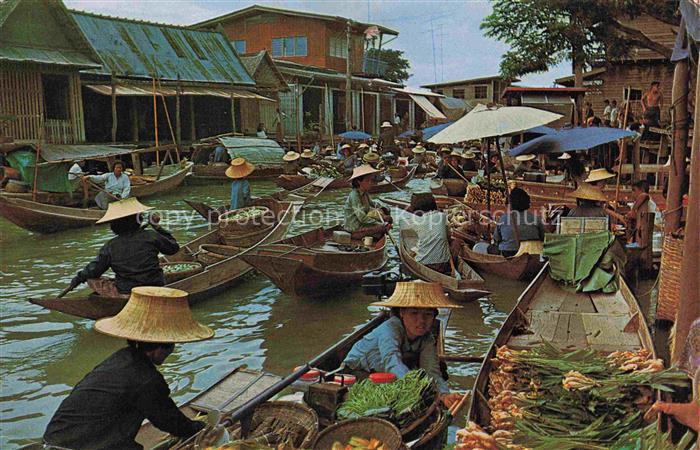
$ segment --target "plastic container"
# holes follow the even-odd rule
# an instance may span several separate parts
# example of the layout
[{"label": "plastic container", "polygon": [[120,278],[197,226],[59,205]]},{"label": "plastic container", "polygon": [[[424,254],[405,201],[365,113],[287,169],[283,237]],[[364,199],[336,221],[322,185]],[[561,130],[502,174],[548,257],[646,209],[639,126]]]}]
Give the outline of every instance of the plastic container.
[{"label": "plastic container", "polygon": [[342,374],[338,374],[334,376],[334,378],[333,382],[342,386],[351,386],[357,382],[356,378],[354,375]]},{"label": "plastic container", "polygon": [[[320,370],[315,369],[311,369],[300,377],[297,381],[293,382],[291,386],[292,390],[299,392],[307,392],[310,385],[317,383],[322,381],[321,377],[322,373]],[[295,372],[302,367],[300,366],[295,368],[293,372]]]},{"label": "plastic container", "polygon": [[391,373],[374,373],[369,375],[369,380],[376,384],[384,384],[393,383],[397,378],[395,374]]}]

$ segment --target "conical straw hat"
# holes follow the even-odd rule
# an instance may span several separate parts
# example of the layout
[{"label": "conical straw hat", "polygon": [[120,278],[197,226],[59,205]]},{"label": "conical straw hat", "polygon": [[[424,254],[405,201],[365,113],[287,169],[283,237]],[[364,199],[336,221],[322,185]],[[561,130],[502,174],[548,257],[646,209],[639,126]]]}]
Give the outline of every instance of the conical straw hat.
[{"label": "conical straw hat", "polygon": [[474,159],[476,155],[475,155],[474,151],[473,151],[470,149],[462,154],[461,157],[467,159]]},{"label": "conical straw hat", "polygon": [[607,198],[603,192],[599,189],[594,186],[584,182],[578,184],[579,185],[577,189],[570,194],[570,197],[581,199],[597,201],[607,201]]},{"label": "conical straw hat", "polygon": [[164,343],[178,343],[198,341],[211,338],[215,333],[209,328],[195,321],[190,311],[187,299],[188,295],[185,291],[163,287],[140,286],[132,289],[130,298],[125,306],[116,316],[98,320],[95,325],[95,329],[101,333],[120,338],[143,342]]},{"label": "conical straw hat", "polygon": [[462,308],[462,306],[452,303],[448,301],[442,287],[439,283],[432,283],[420,281],[412,282],[398,282],[392,296],[388,299],[384,301],[371,303],[375,306],[405,308]]},{"label": "conical straw hat", "polygon": [[391,122],[385,121],[381,124],[380,128],[392,128]]},{"label": "conical straw hat", "polygon": [[153,207],[146,206],[139,202],[137,198],[131,197],[126,199],[110,203],[109,203],[107,211],[103,217],[96,221],[96,224],[99,224],[134,215],[153,209]]},{"label": "conical straw hat", "polygon": [[595,169],[590,172],[587,177],[584,181],[588,183],[599,181],[615,177],[616,174],[608,171],[604,168],[598,168],[600,169]]},{"label": "conical straw hat", "polygon": [[528,154],[526,155],[519,155],[515,157],[516,160],[521,162],[528,161],[535,159],[537,157],[533,154]]},{"label": "conical straw hat", "polygon": [[[346,143],[341,146],[341,150],[344,149],[348,148],[352,148],[351,145]],[[332,147],[331,148],[332,150]]]},{"label": "conical straw hat", "polygon": [[300,155],[299,153],[292,151],[286,152],[282,159],[289,162],[299,159]]},{"label": "conical straw hat", "polygon": [[425,152],[425,148],[421,145],[419,144],[414,147],[413,146],[412,152],[415,154],[421,154]]},{"label": "conical straw hat", "polygon": [[350,179],[351,180],[362,177],[367,175],[374,174],[379,172],[379,170],[375,169],[371,166],[367,164],[365,164],[353,169],[352,175]]},{"label": "conical straw hat", "polygon": [[369,148],[369,145],[365,143],[362,143],[358,145],[358,148]]},{"label": "conical straw hat", "polygon": [[302,153],[301,154],[301,158],[309,159],[314,158],[315,154],[314,153],[311,149],[304,149]]},{"label": "conical straw hat", "polygon": [[562,155],[557,158],[557,159],[562,160],[566,160],[571,159],[571,154],[569,153],[563,153]]},{"label": "conical straw hat", "polygon": [[379,156],[377,153],[370,151],[363,156],[363,161],[366,162],[375,162],[379,160]]},{"label": "conical straw hat", "polygon": [[255,166],[244,159],[239,157],[232,160],[230,166],[226,169],[225,173],[227,177],[234,179],[238,179],[243,178],[251,174],[255,170]]}]

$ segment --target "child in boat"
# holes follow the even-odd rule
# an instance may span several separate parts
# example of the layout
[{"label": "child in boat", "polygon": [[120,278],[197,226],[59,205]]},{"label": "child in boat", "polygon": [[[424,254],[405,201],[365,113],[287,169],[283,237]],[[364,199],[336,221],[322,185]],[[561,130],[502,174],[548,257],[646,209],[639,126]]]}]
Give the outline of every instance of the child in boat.
[{"label": "child in boat", "polygon": [[372,304],[392,309],[392,317],[354,345],[342,363],[354,375],[361,379],[367,378],[371,372],[389,372],[400,378],[406,375],[410,370],[421,369],[434,380],[440,393],[443,404],[448,408],[459,400],[459,394],[450,393],[449,386],[443,377],[437,353],[437,343],[432,329],[438,313],[438,308],[460,308],[462,307],[447,301],[440,283],[415,282],[398,282],[392,296],[384,301]]}]

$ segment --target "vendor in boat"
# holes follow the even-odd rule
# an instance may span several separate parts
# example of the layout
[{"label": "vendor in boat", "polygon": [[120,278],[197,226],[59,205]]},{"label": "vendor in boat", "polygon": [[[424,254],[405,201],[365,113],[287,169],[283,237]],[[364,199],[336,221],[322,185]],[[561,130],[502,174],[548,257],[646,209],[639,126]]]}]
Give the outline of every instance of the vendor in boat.
[{"label": "vendor in boat", "polygon": [[450,392],[449,387],[441,372],[437,349],[436,338],[433,333],[435,323],[439,308],[460,308],[462,307],[447,301],[440,283],[414,282],[398,282],[392,296],[387,300],[373,303],[373,305],[391,308],[393,316],[354,345],[342,364],[360,379],[367,378],[372,372],[387,372],[395,374],[399,378],[405,376],[410,370],[421,369],[434,380],[440,393],[443,404],[448,408],[458,401],[460,396]]},{"label": "vendor in boat", "polygon": [[515,188],[510,191],[509,200],[509,210],[498,219],[494,235],[494,242],[498,247],[499,252],[506,257],[511,257],[516,255],[521,247],[538,248],[542,249],[540,244],[530,244],[522,245],[526,243],[542,243],[544,240],[545,228],[542,219],[537,215],[530,211],[530,206],[531,202],[529,194],[524,190],[520,188]]},{"label": "vendor in boat", "polygon": [[438,155],[440,159],[437,165],[436,171],[439,178],[440,176],[439,174],[443,172],[445,166],[448,162],[450,158],[451,149],[447,147],[441,147],[438,152]]},{"label": "vendor in boat", "polygon": [[122,162],[118,161],[112,165],[112,171],[101,175],[86,175],[81,179],[104,184],[104,189],[95,196],[95,201],[99,208],[106,210],[110,202],[117,201],[129,197],[131,189],[129,177],[124,172],[124,166]]},{"label": "vendor in boat", "polygon": [[513,178],[523,178],[524,174],[533,170],[534,165],[533,161],[535,160],[536,156],[533,154],[529,154],[525,155],[519,155],[515,157],[516,161],[518,162],[515,167],[512,174]]},{"label": "vendor in boat", "polygon": [[353,173],[350,179],[353,188],[349,195],[344,208],[345,219],[344,224],[344,229],[351,233],[353,239],[359,240],[366,236],[372,236],[377,240],[381,238],[391,227],[392,218],[386,209],[380,209],[378,205],[371,200],[368,192],[374,181],[374,177],[379,171],[366,164],[354,169]]},{"label": "vendor in boat", "polygon": [[312,150],[310,149],[304,149],[300,155],[300,159],[299,163],[301,168],[304,168],[312,166],[315,162],[316,156]]},{"label": "vendor in boat", "polygon": [[648,181],[644,180],[639,180],[632,185],[632,192],[634,196],[634,202],[630,211],[624,216],[624,220],[632,232],[632,239],[635,243],[641,240],[645,225],[643,222],[645,213],[650,213],[655,214],[657,211],[657,207],[649,192],[650,187]]},{"label": "vendor in boat", "polygon": [[[78,273],[72,280],[70,285],[72,289],[87,281],[92,288],[102,295],[108,297],[126,297],[134,286],[162,286],[166,283],[158,258],[159,253],[172,255],[178,252],[179,246],[173,235],[159,225],[160,217],[154,214],[148,218],[153,230],[146,230],[143,226],[142,213],[152,209],[142,204],[135,198],[130,198],[109,204],[107,213],[95,223],[108,223],[116,237],[107,242],[100,250],[97,257]],[[116,276],[114,280],[100,278],[110,267]]]},{"label": "vendor in boat", "polygon": [[461,168],[463,172],[469,171],[473,172],[477,171],[476,156],[473,149],[470,149],[463,152],[460,157]]},{"label": "vendor in boat", "polygon": [[419,169],[417,170],[424,172],[428,171],[426,164],[425,152],[425,148],[421,145],[416,145],[411,150],[413,157],[410,163],[417,165]]},{"label": "vendor in boat", "polygon": [[251,202],[251,191],[249,182],[246,178],[255,171],[255,166],[244,159],[239,157],[232,160],[230,165],[225,172],[226,176],[232,179],[231,188],[231,192],[230,209],[233,210],[249,206]]},{"label": "vendor in boat", "polygon": [[608,214],[602,205],[607,201],[605,194],[598,188],[586,182],[581,182],[577,189],[570,194],[570,196],[576,199],[577,206],[569,211],[567,217],[608,217]]},{"label": "vendor in boat", "polygon": [[444,163],[437,173],[437,177],[444,179],[463,179],[462,175],[461,167],[460,163],[461,153],[453,149],[450,154],[443,156]]},{"label": "vendor in boat", "polygon": [[454,240],[452,247],[450,242],[448,218],[445,212],[439,211],[434,196],[430,193],[413,194],[411,202],[413,214],[405,215],[400,222],[400,230],[410,229],[417,235],[417,244],[414,257],[417,262],[435,271],[448,275],[452,273],[451,257],[460,253],[460,240]]},{"label": "vendor in boat", "polygon": [[614,173],[609,171],[605,168],[598,168],[590,171],[587,176],[584,180],[584,182],[596,187],[602,189],[607,182],[609,180],[618,176]]},{"label": "vendor in boat", "polygon": [[368,151],[363,157],[363,162],[371,167],[377,171],[373,176],[373,180],[377,183],[383,181],[384,179],[382,172],[384,165],[380,158],[379,154],[372,151]]},{"label": "vendor in boat", "polygon": [[299,164],[300,154],[293,151],[288,151],[282,158],[284,162],[283,173],[286,175],[297,175],[299,171]]},{"label": "vendor in boat", "polygon": [[351,175],[354,169],[358,164],[359,158],[357,153],[353,153],[350,145],[346,144],[341,147],[341,151],[343,154],[343,159],[337,163],[336,168],[347,176]]},{"label": "vendor in boat", "polygon": [[168,385],[158,368],[173,351],[176,343],[194,342],[211,338],[214,334],[212,330],[194,320],[189,309],[186,292],[174,289],[142,286],[134,289],[126,306],[114,317],[98,320],[94,327],[100,333],[127,340],[128,346],[118,350],[98,365],[80,381],[62,402],[48,424],[43,437],[46,448],[99,450],[97,449],[143,449],[135,439],[144,420],[148,420],[159,429],[181,438],[187,438],[204,428],[204,422],[188,419],[177,407],[171,398]]}]

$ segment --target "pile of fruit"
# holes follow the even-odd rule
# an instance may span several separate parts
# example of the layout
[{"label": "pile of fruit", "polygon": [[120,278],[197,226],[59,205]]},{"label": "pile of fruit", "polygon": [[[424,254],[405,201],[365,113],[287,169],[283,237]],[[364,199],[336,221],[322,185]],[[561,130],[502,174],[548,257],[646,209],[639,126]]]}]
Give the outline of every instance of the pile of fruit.
[{"label": "pile of fruit", "polygon": [[311,167],[311,172],[310,176],[313,178],[321,178],[321,177],[337,179],[343,178],[344,175],[338,171],[335,167],[331,166],[315,165]]},{"label": "pile of fruit", "polygon": [[[486,204],[488,196],[487,189],[477,184],[468,184],[464,200],[467,203]],[[505,205],[506,196],[505,193],[505,188],[501,189],[491,187],[493,188],[490,193],[491,205]]]},{"label": "pile of fruit", "polygon": [[447,214],[450,231],[473,237],[475,239],[481,238],[484,235],[490,235],[491,232],[489,223],[482,223],[482,219],[477,211],[467,208],[463,206],[457,205],[443,211]]},{"label": "pile of fruit", "polygon": [[352,436],[348,444],[344,445],[340,442],[334,442],[332,446],[331,450],[385,450],[384,444],[380,440],[373,438],[369,439],[365,439],[358,437]]},{"label": "pile of fruit", "polygon": [[[662,360],[653,359],[647,350],[615,352],[604,358],[591,349],[562,351],[546,343],[531,350],[516,351],[504,346],[500,347],[492,361],[488,391],[489,397],[490,421],[485,430],[471,422],[458,433],[458,450],[504,448],[518,450],[553,448],[564,450],[572,449],[625,448],[623,443],[636,439],[642,442],[656,442],[658,433],[649,433],[644,426],[644,413],[650,409],[654,399],[654,390],[672,391],[674,387],[687,386],[687,376],[676,369],[664,369]],[[651,444],[628,448],[663,448]]]}]

